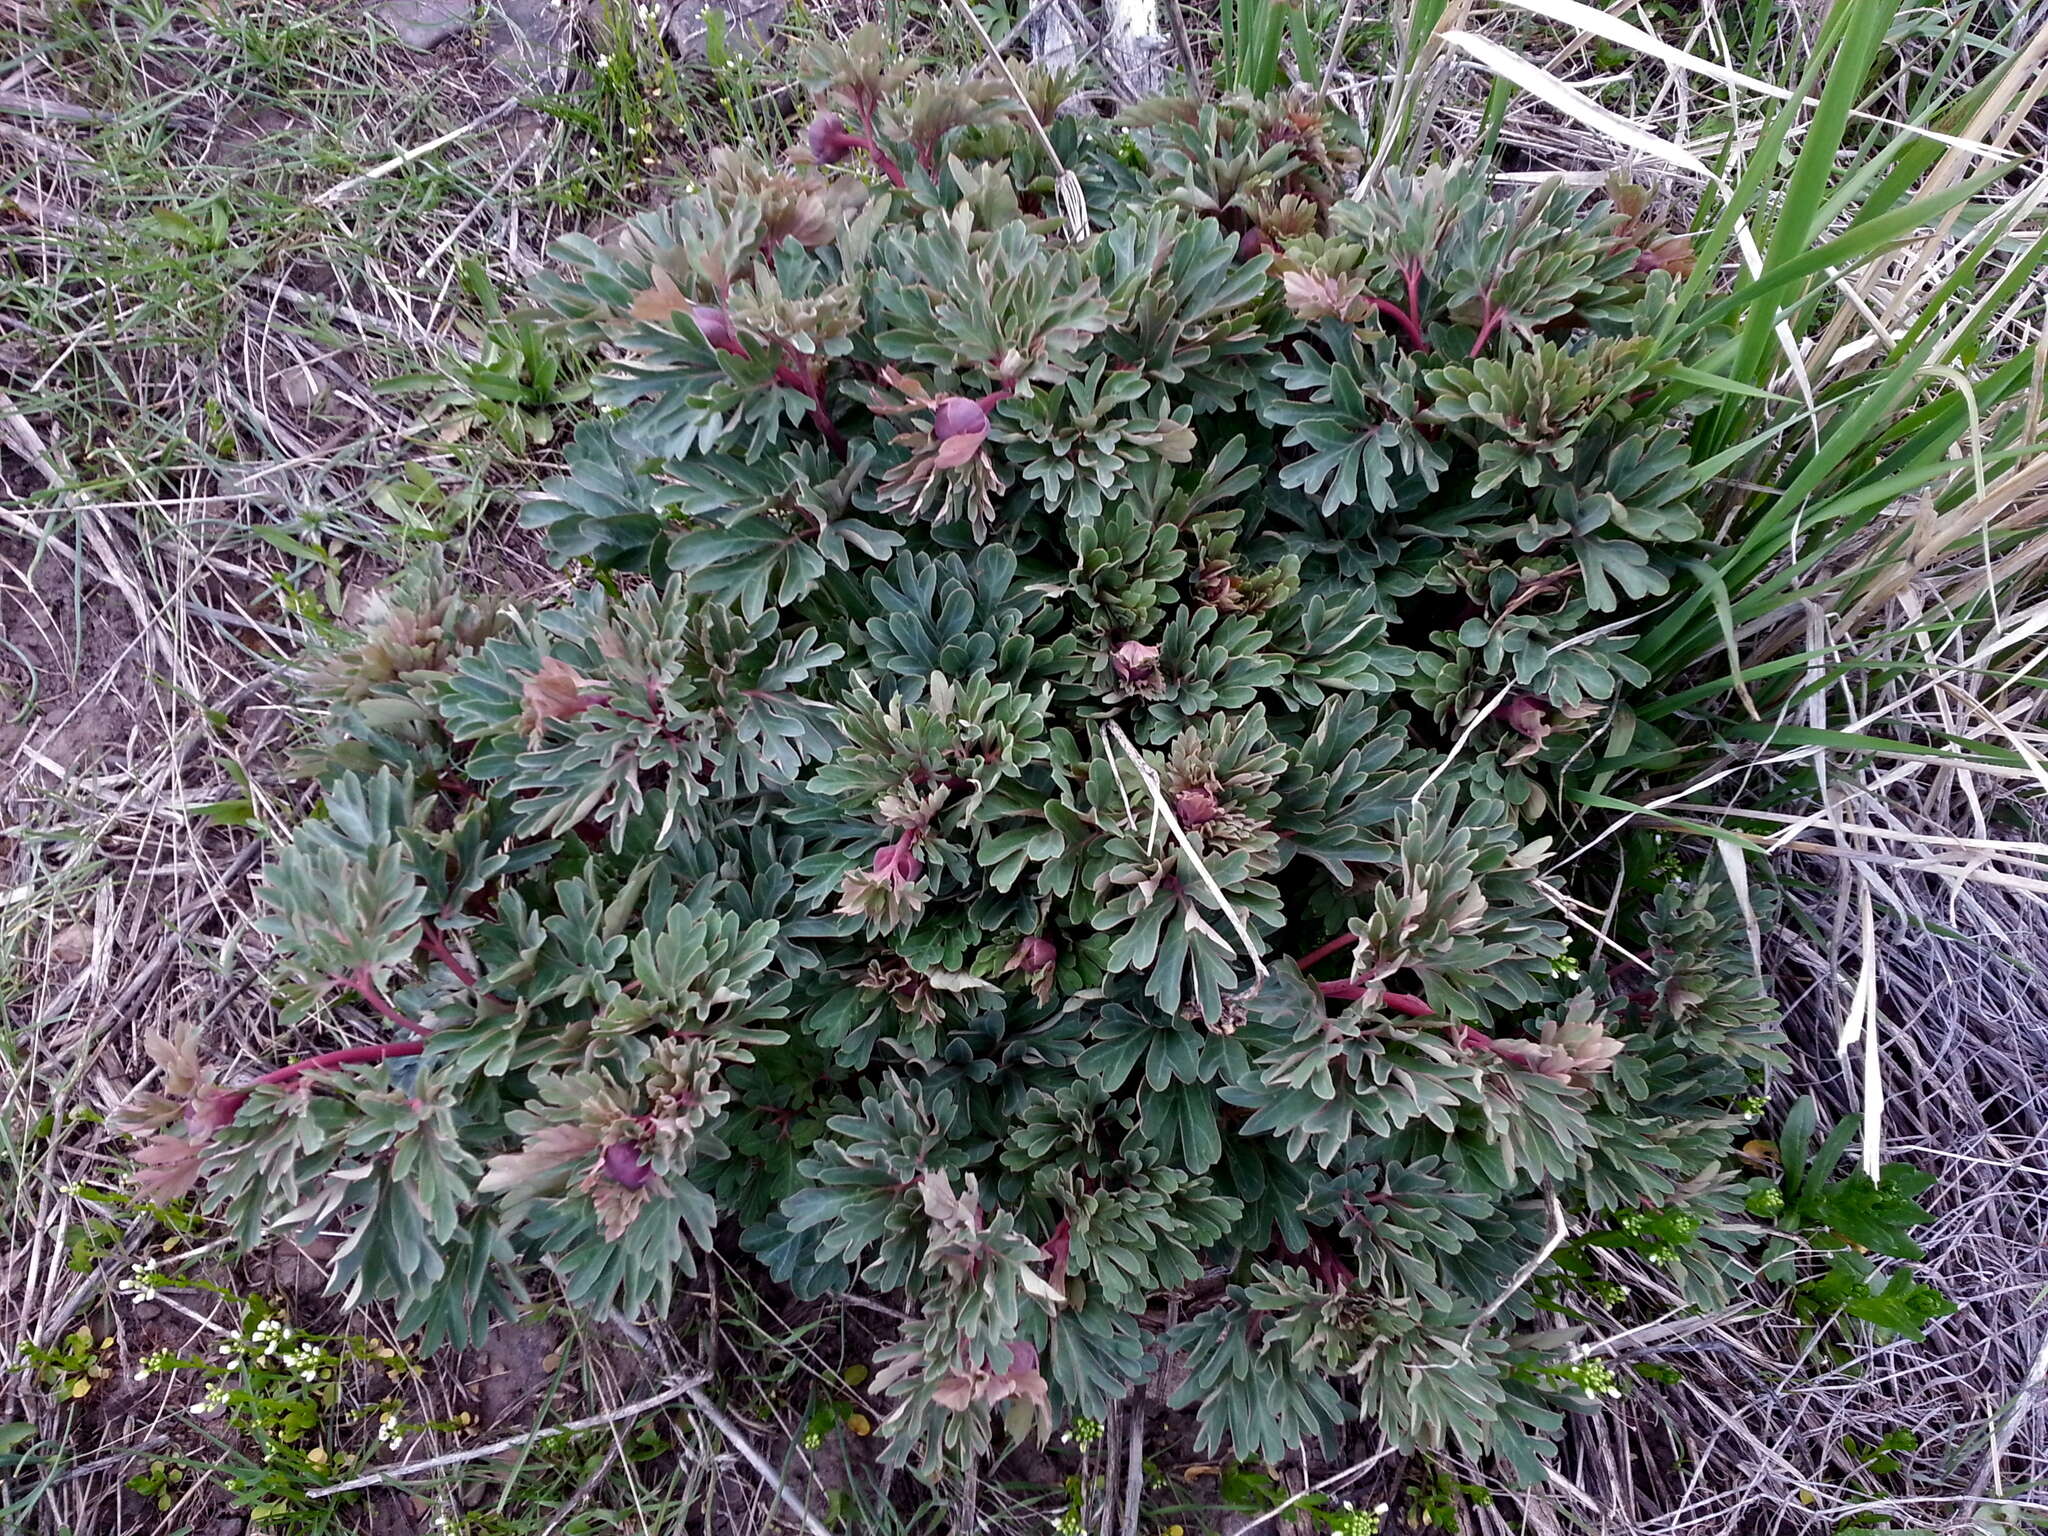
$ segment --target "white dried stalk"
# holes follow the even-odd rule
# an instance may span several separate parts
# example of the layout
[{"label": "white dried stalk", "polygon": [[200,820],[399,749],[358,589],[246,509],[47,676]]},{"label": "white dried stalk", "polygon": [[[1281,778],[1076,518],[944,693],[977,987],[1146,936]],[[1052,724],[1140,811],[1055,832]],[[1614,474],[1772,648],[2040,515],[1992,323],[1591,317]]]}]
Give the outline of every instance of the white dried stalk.
[{"label": "white dried stalk", "polygon": [[1107,70],[1119,93],[1132,100],[1157,94],[1162,85],[1165,45],[1160,26],[1159,0],[1104,0],[1104,48]]}]

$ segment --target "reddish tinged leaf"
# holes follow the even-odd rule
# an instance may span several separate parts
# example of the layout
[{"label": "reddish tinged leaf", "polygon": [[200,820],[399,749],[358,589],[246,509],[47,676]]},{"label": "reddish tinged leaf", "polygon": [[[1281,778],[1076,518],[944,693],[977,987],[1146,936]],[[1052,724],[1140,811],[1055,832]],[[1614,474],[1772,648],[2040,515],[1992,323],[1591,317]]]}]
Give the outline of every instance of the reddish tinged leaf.
[{"label": "reddish tinged leaf", "polygon": [[598,1131],[575,1123],[545,1126],[533,1133],[519,1150],[492,1156],[477,1186],[480,1193],[509,1193],[528,1196],[555,1182],[566,1168],[593,1160],[602,1144]]},{"label": "reddish tinged leaf", "polygon": [[669,320],[679,311],[688,306],[690,301],[673,279],[664,269],[657,266],[651,270],[649,287],[636,296],[628,312],[633,318],[658,323]]},{"label": "reddish tinged leaf", "polygon": [[940,469],[953,469],[968,463],[977,456],[985,439],[985,434],[962,434],[940,443],[934,456],[934,462]]},{"label": "reddish tinged leaf", "polygon": [[591,707],[605,701],[603,693],[586,691],[603,685],[579,678],[572,668],[557,658],[550,656],[543,659],[538,669],[523,685],[520,724],[531,744],[538,745],[549,722],[574,718]]},{"label": "reddish tinged leaf", "polygon": [[158,1133],[141,1142],[135,1149],[135,1188],[141,1198],[159,1204],[170,1203],[189,1193],[198,1181],[201,1163],[201,1142],[167,1133]]},{"label": "reddish tinged leaf", "polygon": [[1020,941],[1005,967],[1005,972],[1021,972],[1030,975],[1052,968],[1057,959],[1057,949],[1050,940],[1040,936],[1029,936]]},{"label": "reddish tinged leaf", "polygon": [[1112,666],[1119,680],[1128,684],[1145,684],[1156,680],[1159,674],[1158,661],[1160,651],[1158,646],[1136,641],[1126,641],[1117,646],[1112,653]]},{"label": "reddish tinged leaf", "polygon": [[1331,318],[1353,323],[1362,317],[1369,305],[1360,281],[1355,274],[1331,274],[1309,271],[1290,271],[1282,274],[1282,288],[1288,308],[1298,318],[1308,321]]},{"label": "reddish tinged leaf", "polygon": [[873,875],[897,885],[905,885],[918,879],[923,874],[923,864],[915,852],[915,832],[906,832],[893,844],[885,845],[876,851],[872,864]]}]

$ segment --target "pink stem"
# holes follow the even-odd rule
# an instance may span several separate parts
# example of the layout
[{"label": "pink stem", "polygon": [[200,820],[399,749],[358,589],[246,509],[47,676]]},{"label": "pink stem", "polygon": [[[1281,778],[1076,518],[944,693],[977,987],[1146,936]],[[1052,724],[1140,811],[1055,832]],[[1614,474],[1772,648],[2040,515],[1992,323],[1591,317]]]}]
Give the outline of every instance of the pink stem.
[{"label": "pink stem", "polygon": [[894,187],[901,189],[906,186],[905,178],[891,157],[880,148],[875,136],[872,109],[863,105],[861,115],[865,137],[849,136],[850,141],[866,150],[872,160]]},{"label": "pink stem", "polygon": [[1504,311],[1493,308],[1489,298],[1486,316],[1468,358],[1475,358],[1479,356],[1504,316]]},{"label": "pink stem", "polygon": [[349,1047],[327,1052],[268,1072],[252,1080],[246,1087],[222,1098],[218,1107],[230,1119],[246,1101],[253,1086],[290,1083],[306,1072],[359,1064],[367,1064],[420,1055],[424,1049],[423,1041],[400,1041]]},{"label": "pink stem", "polygon": [[1418,351],[1426,350],[1426,342],[1416,320],[1405,310],[1393,301],[1372,295],[1370,302],[1383,314],[1396,322],[1411,348]]},{"label": "pink stem", "polygon": [[394,1026],[422,1036],[432,1033],[426,1027],[400,1014],[383,996],[375,984],[367,967],[359,969],[348,978],[348,982],[379,1015]]},{"label": "pink stem", "polygon": [[438,930],[430,923],[422,922],[422,943],[450,972],[461,986],[475,987],[478,977],[457,959]]},{"label": "pink stem", "polygon": [[848,456],[848,445],[843,435],[829,416],[821,400],[814,399],[811,411],[812,419],[836,457],[843,460]]},{"label": "pink stem", "polygon": [[805,374],[787,364],[778,364],[775,373],[776,381],[805,395],[811,402],[811,418],[837,457],[844,459],[848,452],[846,440],[824,407],[821,389],[816,379]]},{"label": "pink stem", "polygon": [[[1409,994],[1390,992],[1382,992],[1380,999],[1381,1004],[1392,1011],[1412,1017],[1425,1018],[1432,1016],[1431,1007],[1422,999]],[[1331,1001],[1355,1001],[1365,996],[1367,988],[1365,983],[1349,981],[1318,983],[1321,996]]]},{"label": "pink stem", "polygon": [[1355,933],[1348,932],[1330,940],[1299,959],[1296,963],[1300,969],[1306,971],[1321,961],[1354,945],[1360,937]]}]

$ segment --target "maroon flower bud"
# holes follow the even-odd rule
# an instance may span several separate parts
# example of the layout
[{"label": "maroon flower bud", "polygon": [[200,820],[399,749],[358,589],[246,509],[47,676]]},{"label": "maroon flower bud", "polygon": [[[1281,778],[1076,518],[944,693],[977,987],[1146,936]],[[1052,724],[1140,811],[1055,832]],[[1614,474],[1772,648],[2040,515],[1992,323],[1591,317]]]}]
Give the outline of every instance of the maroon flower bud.
[{"label": "maroon flower bud", "polygon": [[601,1162],[602,1171],[611,1181],[629,1190],[639,1190],[648,1184],[655,1174],[653,1168],[631,1143],[619,1142],[608,1145],[604,1150]]},{"label": "maroon flower bud", "polygon": [[938,401],[934,412],[933,436],[940,445],[935,459],[940,467],[951,468],[965,463],[979,451],[986,438],[989,421],[987,410],[978,401],[962,396],[950,396]]},{"label": "maroon flower bud", "polygon": [[1537,695],[1526,693],[1515,696],[1501,708],[1502,719],[1513,730],[1532,741],[1540,742],[1548,732],[1547,700]]},{"label": "maroon flower bud", "polygon": [[706,343],[714,348],[736,356],[745,356],[745,350],[736,337],[729,317],[722,309],[707,305],[692,306],[691,316]]},{"label": "maroon flower bud", "polygon": [[1057,950],[1051,942],[1042,936],[1028,936],[1020,941],[1005,968],[1005,972],[1022,972],[1028,975],[1035,975],[1051,968],[1057,960]]},{"label": "maroon flower bud", "polygon": [[1141,685],[1155,681],[1158,676],[1159,646],[1133,640],[1124,642],[1115,648],[1111,656],[1113,670],[1121,682]]},{"label": "maroon flower bud", "polygon": [[1176,817],[1185,828],[1199,828],[1214,820],[1220,813],[1220,806],[1214,794],[1207,789],[1196,787],[1179,791],[1175,794],[1173,803]]},{"label": "maroon flower bud", "polygon": [[1239,240],[1238,261],[1248,261],[1268,248],[1268,241],[1263,230],[1256,225],[1242,232]]},{"label": "maroon flower bud", "polygon": [[897,885],[907,885],[920,877],[924,866],[914,851],[913,834],[905,833],[896,843],[883,846],[874,855],[872,870],[875,875]]},{"label": "maroon flower bud", "polygon": [[846,130],[842,119],[834,112],[821,112],[811,123],[807,131],[807,144],[814,159],[823,164],[835,164],[843,160],[856,141]]},{"label": "maroon flower bud", "polygon": [[988,418],[984,408],[976,401],[963,396],[949,396],[938,402],[934,416],[934,438],[943,442],[967,433],[982,433],[987,430]]}]

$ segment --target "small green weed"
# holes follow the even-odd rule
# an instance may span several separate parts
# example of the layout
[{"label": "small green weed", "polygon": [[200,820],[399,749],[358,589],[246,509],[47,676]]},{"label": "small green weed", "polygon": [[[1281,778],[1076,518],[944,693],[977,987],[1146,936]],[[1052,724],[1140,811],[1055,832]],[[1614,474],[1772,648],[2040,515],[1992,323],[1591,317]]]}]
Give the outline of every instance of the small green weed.
[{"label": "small green weed", "polygon": [[1901,1458],[1919,1448],[1919,1437],[1911,1431],[1902,1428],[1890,1431],[1875,1442],[1865,1442],[1853,1433],[1843,1436],[1842,1446],[1869,1471],[1879,1476],[1889,1476],[1901,1471],[1903,1464]]},{"label": "small green weed", "polygon": [[[1759,1272],[1765,1279],[1796,1284],[1795,1303],[1804,1316],[1819,1319],[1840,1313],[1919,1342],[1928,1325],[1958,1310],[1937,1288],[1919,1281],[1905,1268],[1882,1270],[1873,1255],[1913,1264],[1926,1256],[1910,1232],[1933,1218],[1917,1200],[1935,1181],[1933,1175],[1901,1163],[1884,1165],[1875,1178],[1860,1169],[1838,1177],[1835,1172],[1861,1128],[1860,1116],[1847,1116],[1815,1145],[1819,1109],[1810,1095],[1792,1107],[1772,1152],[1779,1165],[1776,1173],[1758,1175],[1745,1183],[1745,1211],[1778,1234],[1768,1243]],[[1802,1255],[1817,1253],[1827,1258],[1826,1269],[1817,1275],[1801,1264]]]},{"label": "small green weed", "polygon": [[588,370],[530,319],[509,317],[489,274],[479,262],[465,260],[459,268],[461,284],[481,312],[474,358],[450,354],[432,371],[403,374],[378,386],[380,394],[429,394],[421,419],[441,443],[453,444],[485,432],[510,453],[521,454],[554,441],[556,411],[589,398]]},{"label": "small green weed", "polygon": [[40,1346],[25,1338],[19,1345],[19,1368],[27,1369],[50,1395],[58,1399],[73,1400],[86,1397],[96,1385],[112,1376],[113,1366],[108,1362],[115,1340],[99,1336],[90,1325],[82,1325],[50,1346]]},{"label": "small green weed", "polygon": [[1409,1484],[1403,1494],[1406,1524],[1423,1531],[1457,1532],[1461,1527],[1460,1512],[1465,1505],[1484,1506],[1491,1504],[1491,1494],[1484,1488],[1462,1481],[1443,1469],[1432,1467],[1426,1475]]},{"label": "small green weed", "polygon": [[[262,1297],[234,1298],[242,1309],[238,1328],[222,1332],[207,1354],[157,1350],[143,1359],[133,1374],[136,1385],[173,1377],[200,1391],[196,1401],[186,1403],[193,1418],[207,1425],[220,1454],[204,1463],[161,1459],[129,1480],[130,1489],[168,1509],[192,1476],[214,1480],[238,1507],[274,1532],[326,1529],[330,1504],[310,1495],[376,1452],[396,1452],[424,1428],[456,1433],[470,1426],[467,1413],[433,1425],[410,1421],[396,1395],[376,1388],[401,1384],[417,1371],[413,1363],[389,1344],[358,1334],[330,1335],[299,1329]],[[122,1283],[128,1293],[146,1297],[174,1283],[147,1263]],[[180,1277],[177,1287],[231,1295],[207,1283]]]}]

